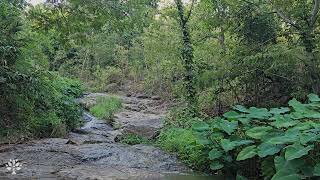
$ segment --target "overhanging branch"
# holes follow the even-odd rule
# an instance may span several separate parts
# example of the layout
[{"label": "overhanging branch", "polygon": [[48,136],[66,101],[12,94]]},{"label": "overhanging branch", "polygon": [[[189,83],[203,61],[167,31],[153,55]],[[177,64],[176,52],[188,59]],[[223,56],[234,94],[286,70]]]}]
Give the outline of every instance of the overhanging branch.
[{"label": "overhanging branch", "polygon": [[311,13],[310,20],[310,26],[313,28],[317,20],[320,6],[320,0],[314,0],[314,5]]}]

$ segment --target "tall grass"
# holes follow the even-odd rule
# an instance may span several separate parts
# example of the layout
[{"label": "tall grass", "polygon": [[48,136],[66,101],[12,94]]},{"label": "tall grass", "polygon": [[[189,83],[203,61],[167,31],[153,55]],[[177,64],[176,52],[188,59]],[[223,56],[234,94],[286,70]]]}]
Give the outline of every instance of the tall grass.
[{"label": "tall grass", "polygon": [[97,100],[97,104],[91,108],[90,107],[90,112],[95,116],[98,118],[107,120],[111,120],[112,119],[114,114],[122,107],[122,104],[120,99],[115,97],[102,97]]}]

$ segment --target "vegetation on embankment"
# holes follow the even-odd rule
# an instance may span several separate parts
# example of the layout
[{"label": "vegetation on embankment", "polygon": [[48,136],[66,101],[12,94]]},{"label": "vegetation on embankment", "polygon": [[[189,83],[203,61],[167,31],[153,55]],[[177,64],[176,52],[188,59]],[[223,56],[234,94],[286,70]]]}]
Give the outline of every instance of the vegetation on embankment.
[{"label": "vegetation on embankment", "polygon": [[175,152],[190,166],[197,169],[209,172],[214,172],[229,177],[234,178],[238,176],[257,179],[265,178],[274,180],[291,179],[303,179],[314,178],[320,176],[320,154],[319,150],[320,146],[320,98],[314,94],[310,94],[307,103],[303,104],[295,99],[289,100],[289,107],[272,108],[270,109],[253,107],[249,108],[239,105],[234,107],[233,111],[226,112],[223,116],[212,119],[204,118],[193,118],[192,124],[186,124],[184,119],[176,119],[180,124],[174,123],[167,127],[160,136],[159,141],[160,146],[171,152]]},{"label": "vegetation on embankment", "polygon": [[119,111],[122,107],[122,104],[120,99],[116,97],[111,97],[101,97],[97,99],[97,103],[92,107],[90,108],[90,112],[95,116],[101,119],[106,119],[104,120],[111,121],[112,119],[114,114]]},{"label": "vegetation on embankment", "polygon": [[48,58],[41,45],[44,36],[30,31],[28,24],[22,15],[25,5],[22,1],[12,1],[5,0],[0,2],[0,85],[0,143],[4,141],[6,142],[10,141],[10,137],[15,137],[14,139],[26,138],[59,137],[65,135],[67,131],[74,129],[78,126],[81,114],[81,109],[74,99],[82,93],[82,87],[81,82],[62,77],[56,72],[49,71],[47,64]]}]

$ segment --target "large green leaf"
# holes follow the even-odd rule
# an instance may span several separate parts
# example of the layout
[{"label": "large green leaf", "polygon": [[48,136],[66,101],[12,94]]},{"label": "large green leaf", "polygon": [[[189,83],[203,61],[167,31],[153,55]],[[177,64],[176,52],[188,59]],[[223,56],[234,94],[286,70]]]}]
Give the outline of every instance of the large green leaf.
[{"label": "large green leaf", "polygon": [[263,158],[268,156],[273,155],[279,152],[280,152],[283,147],[282,145],[277,145],[265,143],[264,143],[258,146],[258,153],[259,157]]},{"label": "large green leaf", "polygon": [[320,119],[320,113],[315,111],[310,110],[304,114],[305,119],[306,118],[319,119]]},{"label": "large green leaf", "polygon": [[237,180],[248,180],[246,177],[242,176],[239,174],[237,174],[236,179]]},{"label": "large green leaf", "polygon": [[319,163],[315,165],[313,173],[314,176],[320,176],[320,163]]},{"label": "large green leaf", "polygon": [[252,138],[256,139],[260,139],[268,134],[268,130],[269,131],[273,129],[272,127],[264,126],[259,126],[261,127],[256,127],[246,131],[246,135]]},{"label": "large green leaf", "polygon": [[284,157],[282,156],[277,156],[274,158],[274,162],[276,170],[276,171],[280,171],[280,169],[284,168],[285,164],[286,166],[286,161]]},{"label": "large green leaf", "polygon": [[305,145],[310,142],[312,142],[319,141],[320,137],[320,135],[316,133],[303,133],[301,134],[300,135],[300,143],[304,145]]},{"label": "large green leaf", "polygon": [[297,120],[305,118],[305,113],[304,112],[306,111],[301,111],[299,112],[293,112],[289,114],[290,118]]},{"label": "large green leaf", "polygon": [[236,121],[230,121],[232,122],[225,120],[220,120],[219,125],[220,129],[227,133],[229,135],[230,135],[236,130],[238,126],[238,122]]},{"label": "large green leaf", "polygon": [[239,153],[237,157],[237,161],[240,161],[248,159],[253,157],[257,155],[257,152],[256,145],[251,145],[253,146],[249,146],[245,148]]},{"label": "large green leaf", "polygon": [[250,118],[252,117],[243,117],[236,119],[241,122],[241,123],[246,125],[249,124],[252,119]]},{"label": "large green leaf", "polygon": [[318,95],[314,94],[309,94],[308,97],[310,102],[320,102],[320,99]]},{"label": "large green leaf", "polygon": [[272,108],[270,111],[271,114],[283,114],[291,111],[290,110],[290,109],[286,107],[282,107],[280,108]]},{"label": "large green leaf", "polygon": [[260,108],[253,107],[249,108],[249,114],[248,116],[255,119],[267,119],[271,116],[271,112],[270,114],[269,111],[265,108]]},{"label": "large green leaf", "polygon": [[310,129],[314,127],[315,123],[312,121],[308,121],[306,122],[302,122],[291,128],[292,129],[301,131]]},{"label": "large green leaf", "polygon": [[277,121],[271,123],[271,125],[276,127],[277,128],[286,128],[294,126],[300,122],[301,121],[291,119],[289,116],[277,116],[275,120]]},{"label": "large green leaf", "polygon": [[302,166],[302,161],[286,161],[284,157],[282,156],[276,156],[274,159],[275,166],[276,170],[276,174],[272,177],[272,180],[283,180],[281,179],[290,180],[296,180],[300,179],[300,176],[297,174],[298,168]]},{"label": "large green leaf", "polygon": [[249,113],[249,110],[245,107],[241,105],[237,105],[232,109],[234,109],[240,112],[245,113]]},{"label": "large green leaf", "polygon": [[211,144],[211,141],[207,138],[205,134],[198,134],[197,137],[196,141],[198,141],[196,142],[203,145],[207,145]]},{"label": "large green leaf", "polygon": [[287,147],[286,146],[285,159],[289,161],[290,160],[296,159],[308,154],[308,152],[314,148],[314,146],[312,145],[305,147],[299,144],[293,144],[295,145],[291,145]]},{"label": "large green leaf", "polygon": [[216,149],[212,149],[209,153],[209,158],[210,160],[214,160],[219,158],[224,154],[222,152]]},{"label": "large green leaf", "polygon": [[228,111],[230,112],[226,112],[223,116],[228,119],[235,119],[239,118],[244,117],[244,115],[239,113],[235,111]]},{"label": "large green leaf", "polygon": [[273,176],[271,180],[301,180],[301,177],[297,174],[294,172],[293,172],[289,169],[281,169],[280,171],[276,171],[278,172]]},{"label": "large green leaf", "polygon": [[271,138],[267,141],[267,142],[271,144],[284,144],[293,143],[297,141],[298,139],[298,134],[287,134],[283,136],[279,136]]},{"label": "large green leaf", "polygon": [[301,103],[295,99],[291,99],[293,100],[290,100],[288,104],[296,111],[299,112],[304,112],[308,111],[308,110],[305,105]]},{"label": "large green leaf", "polygon": [[236,148],[236,147],[249,144],[254,143],[254,141],[248,140],[232,141],[231,141],[228,139],[224,139],[220,141],[222,142],[220,143],[222,147],[224,150],[225,151],[227,152]]},{"label": "large green leaf", "polygon": [[300,171],[298,170],[305,166],[305,162],[300,159],[295,159],[290,161],[286,161],[285,157],[281,156],[276,156],[274,159],[275,167],[277,171],[279,171],[284,168],[289,169],[290,169],[295,172]]},{"label": "large green leaf", "polygon": [[210,165],[210,169],[213,170],[218,170],[224,167],[224,165],[216,161],[212,162]]},{"label": "large green leaf", "polygon": [[192,130],[199,131],[202,132],[200,131],[205,131],[210,130],[210,127],[207,123],[203,122],[200,122],[193,124],[192,128],[194,129]]}]

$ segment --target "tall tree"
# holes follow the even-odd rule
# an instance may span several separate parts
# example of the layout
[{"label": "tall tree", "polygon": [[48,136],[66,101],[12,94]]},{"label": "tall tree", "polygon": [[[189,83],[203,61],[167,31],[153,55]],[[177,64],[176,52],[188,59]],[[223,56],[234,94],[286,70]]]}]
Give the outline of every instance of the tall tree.
[{"label": "tall tree", "polygon": [[[304,1],[301,0],[297,1],[290,1],[286,3],[282,1],[274,0],[267,1],[272,5],[275,11],[280,18],[287,24],[297,32],[301,40],[307,54],[309,61],[305,64],[308,70],[312,85],[312,90],[316,93],[320,94],[320,72],[318,67],[319,65],[318,59],[315,53],[316,45],[315,31],[317,24],[319,14],[320,6],[320,0]],[[290,3],[290,5],[287,4]]]},{"label": "tall tree", "polygon": [[193,49],[191,39],[190,31],[188,25],[195,3],[195,0],[192,0],[191,3],[189,11],[185,15],[185,9],[182,1],[180,0],[175,0],[175,3],[178,14],[178,19],[182,35],[183,42],[183,46],[181,52],[182,58],[186,72],[185,73],[185,77],[187,93],[187,99],[188,103],[192,106],[196,105],[196,98],[195,77],[195,73]]}]

